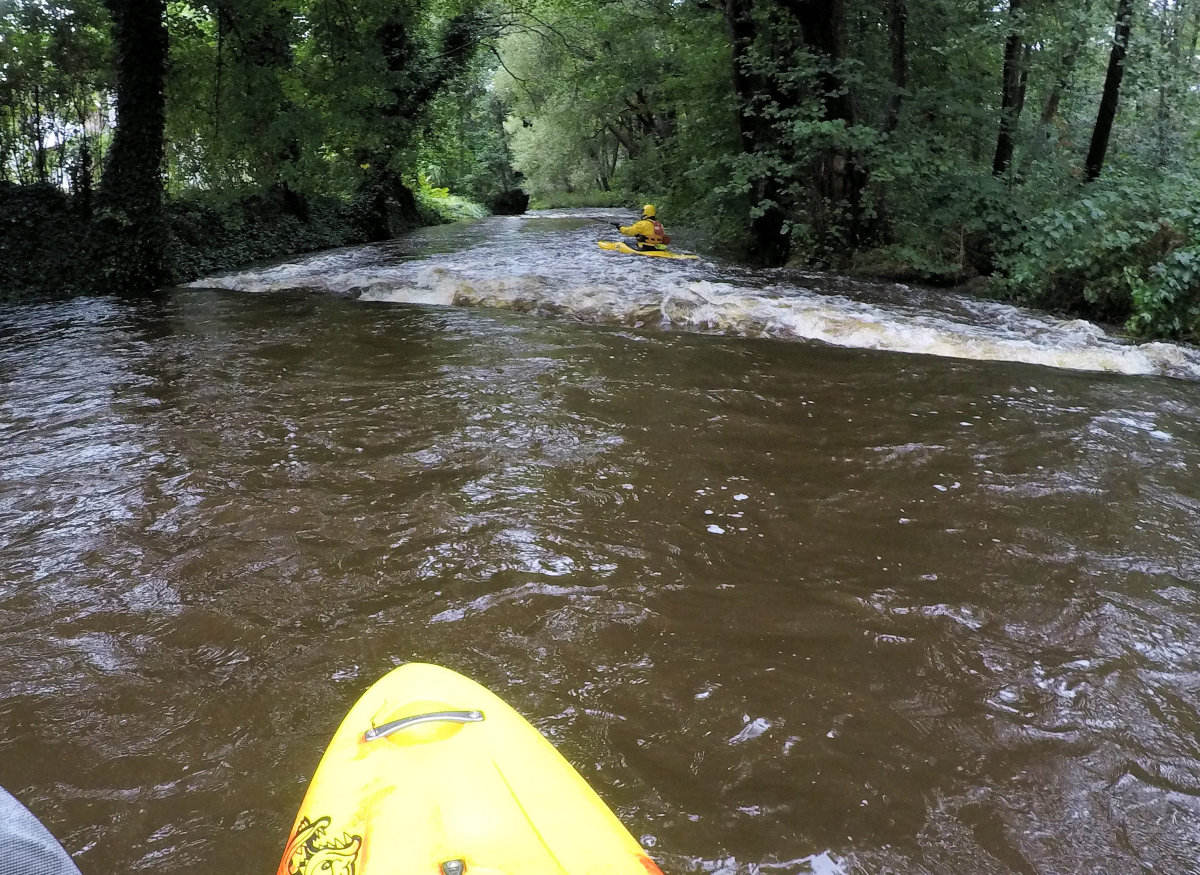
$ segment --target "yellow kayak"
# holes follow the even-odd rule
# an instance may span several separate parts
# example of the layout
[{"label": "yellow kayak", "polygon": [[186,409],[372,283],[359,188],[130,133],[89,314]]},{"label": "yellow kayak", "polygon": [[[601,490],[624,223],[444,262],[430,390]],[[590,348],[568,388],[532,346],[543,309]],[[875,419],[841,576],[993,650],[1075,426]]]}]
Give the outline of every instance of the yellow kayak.
[{"label": "yellow kayak", "polygon": [[632,248],[623,241],[597,241],[598,248],[607,250],[644,256],[668,258],[673,259],[699,259],[698,255],[677,253],[665,250],[658,250],[644,251]]},{"label": "yellow kayak", "polygon": [[367,690],[344,719],[317,768],[295,822],[277,875],[620,875],[662,875],[657,866],[581,776],[537,730],[492,692],[449,669],[413,662],[391,671]]}]

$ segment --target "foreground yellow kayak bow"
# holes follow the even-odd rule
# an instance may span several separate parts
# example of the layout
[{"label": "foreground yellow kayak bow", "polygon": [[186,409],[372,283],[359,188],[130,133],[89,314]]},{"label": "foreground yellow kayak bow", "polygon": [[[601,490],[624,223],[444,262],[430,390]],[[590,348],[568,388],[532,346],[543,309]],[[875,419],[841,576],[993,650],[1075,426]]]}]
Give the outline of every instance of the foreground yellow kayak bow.
[{"label": "foreground yellow kayak bow", "polygon": [[372,686],[351,709],[329,745],[310,784],[279,867],[278,875],[591,875],[661,875],[661,871],[581,776],[534,727],[490,691],[451,670],[414,662],[395,669]]}]

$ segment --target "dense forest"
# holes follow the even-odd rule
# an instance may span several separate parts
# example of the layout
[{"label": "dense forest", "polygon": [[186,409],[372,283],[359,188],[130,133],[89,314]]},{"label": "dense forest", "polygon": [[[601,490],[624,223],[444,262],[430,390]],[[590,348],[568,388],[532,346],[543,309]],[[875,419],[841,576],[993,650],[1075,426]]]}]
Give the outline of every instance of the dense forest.
[{"label": "dense forest", "polygon": [[656,203],[674,226],[686,225],[726,253],[763,265],[794,264],[936,282],[971,282],[991,295],[1118,324],[1141,336],[1195,339],[1200,332],[1200,0],[365,0],[0,0],[0,293],[145,289],[266,255],[386,237],[416,223],[523,210],[527,193],[535,205]]}]

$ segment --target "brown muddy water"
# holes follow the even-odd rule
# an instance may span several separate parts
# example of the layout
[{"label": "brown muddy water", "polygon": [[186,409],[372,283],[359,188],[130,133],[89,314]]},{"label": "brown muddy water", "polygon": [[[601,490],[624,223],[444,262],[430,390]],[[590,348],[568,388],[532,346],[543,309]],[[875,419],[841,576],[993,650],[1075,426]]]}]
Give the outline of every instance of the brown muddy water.
[{"label": "brown muddy water", "polygon": [[1130,348],[1087,327],[915,290],[712,265],[649,265],[589,249],[598,229],[576,214],[546,214],[418,235],[398,244],[332,253],[171,292],[158,304],[99,299],[0,309],[0,781],[45,821],[88,875],[115,872],[272,873],[311,772],[343,714],[372,681],[405,660],[436,661],[485,683],[548,735],[669,873],[1187,873],[1200,871],[1200,417],[1194,354],[1176,347]]}]

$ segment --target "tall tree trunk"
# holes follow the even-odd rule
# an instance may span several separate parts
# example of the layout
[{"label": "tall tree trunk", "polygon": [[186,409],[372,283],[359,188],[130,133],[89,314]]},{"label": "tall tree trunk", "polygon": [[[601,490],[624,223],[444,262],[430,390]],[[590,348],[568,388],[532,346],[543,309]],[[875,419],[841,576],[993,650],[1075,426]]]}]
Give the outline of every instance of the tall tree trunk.
[{"label": "tall tree trunk", "polygon": [[1070,78],[1073,73],[1076,60],[1083,41],[1081,38],[1063,58],[1059,74],[1048,96],[1039,120],[1041,125],[1045,126],[1051,124],[1057,116],[1062,97],[1070,82]]},{"label": "tall tree trunk", "polygon": [[[790,253],[790,238],[786,231],[789,208],[796,204],[797,194],[788,191],[783,176],[797,174],[793,135],[780,120],[801,107],[804,88],[789,80],[792,46],[772,43],[772,36],[760,30],[772,9],[791,19],[784,27],[798,27],[805,47],[819,67],[812,87],[825,119],[841,122],[848,128],[855,124],[855,103],[842,71],[845,54],[845,0],[773,0],[756,10],[755,0],[725,0],[725,16],[733,52],[732,79],[738,102],[738,124],[744,153],[749,156],[755,171],[750,181],[752,258],[766,264],[783,264]],[[848,147],[829,144],[817,158],[812,168],[814,195],[808,208],[814,230],[831,252],[855,247],[861,235],[861,196],[867,176]],[[761,48],[782,71],[777,74],[757,72],[762,60],[752,57]]]},{"label": "tall tree trunk", "polygon": [[48,181],[44,127],[41,104],[40,84],[34,83],[33,91],[34,105],[33,131],[34,135],[34,160],[36,181],[45,185]]},{"label": "tall tree trunk", "polygon": [[725,19],[733,51],[732,66],[733,89],[738,103],[737,121],[743,151],[747,156],[763,155],[757,175],[750,181],[750,259],[766,265],[780,265],[786,262],[790,252],[790,241],[784,230],[786,218],[781,181],[770,169],[770,159],[765,153],[773,147],[776,137],[769,120],[755,107],[755,101],[762,99],[771,90],[749,67],[749,57],[758,35],[754,19],[753,0],[725,0]]},{"label": "tall tree trunk", "polygon": [[1092,182],[1100,176],[1106,155],[1112,128],[1119,103],[1119,95],[1131,30],[1132,10],[1132,0],[1118,0],[1114,37],[1103,93],[1085,164],[1085,179]]},{"label": "tall tree trunk", "polygon": [[223,87],[223,74],[225,63],[224,51],[225,33],[219,6],[216,15],[216,49],[217,53],[214,74],[212,119],[213,117],[213,132],[212,139],[216,152],[220,155],[222,130],[221,124]]},{"label": "tall tree trunk", "polygon": [[898,125],[903,96],[907,83],[908,64],[907,57],[907,0],[888,0],[889,45],[891,61],[891,92],[883,125],[883,130],[888,133],[894,131]]},{"label": "tall tree trunk", "polygon": [[[853,93],[843,75],[842,68],[846,55],[845,23],[846,19],[845,0],[779,0],[780,6],[789,12],[801,27],[804,44],[819,62],[817,86],[826,119],[842,122],[848,129],[857,123],[857,111]],[[863,234],[862,195],[867,183],[867,172],[850,148],[829,148],[822,157],[817,172],[817,191],[830,207],[831,216],[819,218],[817,231],[832,244],[856,248]],[[843,234],[842,220],[847,220]]]},{"label": "tall tree trunk", "polygon": [[119,293],[139,293],[158,287],[166,278],[164,259],[166,234],[163,210],[163,166],[165,155],[165,80],[169,40],[165,22],[166,0],[103,0],[112,17],[116,74],[117,126],[107,154],[97,198],[97,217],[92,229],[92,248],[98,282]]},{"label": "tall tree trunk", "polygon": [[999,129],[992,171],[994,176],[1002,176],[1007,173],[1014,154],[1014,137],[1022,100],[1021,87],[1021,65],[1023,41],[1022,15],[1021,8],[1023,0],[1009,0],[1009,31],[1004,50],[1002,81],[1002,94]]},{"label": "tall tree trunk", "polygon": [[1182,45],[1186,47],[1184,65],[1189,74],[1193,71],[1198,42],[1200,42],[1200,4],[1198,4],[1192,16],[1192,28],[1190,34],[1184,34],[1181,41]]},{"label": "tall tree trunk", "polygon": [[75,203],[78,214],[84,222],[90,222],[92,216],[93,166],[91,146],[85,134],[80,147],[78,161],[74,168],[72,186]]},{"label": "tall tree trunk", "polygon": [[805,46],[812,52],[819,62],[817,86],[827,117],[853,124],[855,115],[853,97],[841,74],[840,66],[845,56],[845,0],[780,0],[779,5],[788,12],[800,25]]},{"label": "tall tree trunk", "polygon": [[1015,108],[1018,120],[1023,112],[1026,98],[1033,51],[1033,47],[1026,43],[1023,48],[1018,87],[1017,103]]}]

